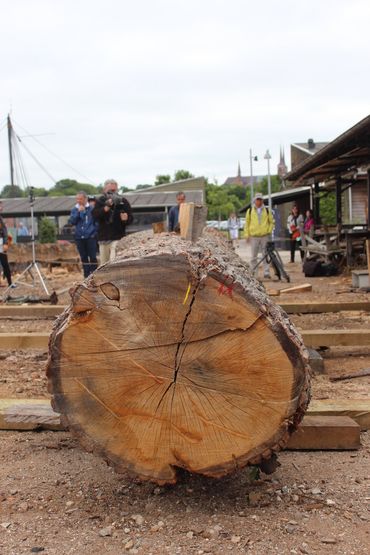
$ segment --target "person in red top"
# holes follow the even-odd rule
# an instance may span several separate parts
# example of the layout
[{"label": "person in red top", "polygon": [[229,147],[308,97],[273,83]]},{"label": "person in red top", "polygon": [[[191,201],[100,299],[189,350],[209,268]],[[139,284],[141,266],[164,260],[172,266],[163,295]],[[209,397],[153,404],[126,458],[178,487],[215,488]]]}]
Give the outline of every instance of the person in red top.
[{"label": "person in red top", "polygon": [[303,227],[305,235],[307,235],[310,237],[312,237],[314,233],[314,221],[313,214],[312,210],[307,210],[306,212],[306,216],[304,222],[304,227]]},{"label": "person in red top", "polygon": [[[296,246],[300,247],[301,243],[301,231],[303,227],[304,222],[303,217],[300,213],[297,205],[293,205],[290,216],[288,216],[287,225],[290,236],[290,262],[294,264]],[[301,258],[303,261],[304,255],[302,250],[300,250]]]}]

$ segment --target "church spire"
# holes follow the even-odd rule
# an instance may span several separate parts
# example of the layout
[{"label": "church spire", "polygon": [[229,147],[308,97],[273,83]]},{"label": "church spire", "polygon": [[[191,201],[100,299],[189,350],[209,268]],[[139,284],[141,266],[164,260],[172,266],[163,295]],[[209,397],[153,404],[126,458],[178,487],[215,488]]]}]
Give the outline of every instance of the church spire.
[{"label": "church spire", "polygon": [[237,177],[239,177],[240,179],[241,175],[240,160],[238,163],[238,170]]},{"label": "church spire", "polygon": [[285,158],[284,147],[280,146],[280,160],[277,169],[278,176],[279,176],[282,182],[284,188],[284,177],[288,170],[287,166],[285,162]]}]

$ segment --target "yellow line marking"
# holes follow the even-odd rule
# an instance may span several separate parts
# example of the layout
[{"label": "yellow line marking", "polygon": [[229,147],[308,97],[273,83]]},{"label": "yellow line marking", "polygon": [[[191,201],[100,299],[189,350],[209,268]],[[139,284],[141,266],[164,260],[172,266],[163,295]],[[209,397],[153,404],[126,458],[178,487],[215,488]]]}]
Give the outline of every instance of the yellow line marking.
[{"label": "yellow line marking", "polygon": [[191,283],[189,283],[186,293],[185,297],[183,301],[183,305],[185,305],[187,301],[191,288]]}]

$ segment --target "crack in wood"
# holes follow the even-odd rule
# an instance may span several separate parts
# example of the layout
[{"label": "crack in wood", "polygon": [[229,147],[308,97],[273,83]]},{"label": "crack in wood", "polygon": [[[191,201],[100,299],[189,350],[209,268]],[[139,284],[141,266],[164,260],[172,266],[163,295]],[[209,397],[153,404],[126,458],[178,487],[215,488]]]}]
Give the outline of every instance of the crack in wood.
[{"label": "crack in wood", "polygon": [[[186,324],[192,310],[193,305],[195,300],[196,294],[199,288],[199,283],[198,283],[192,293],[192,298],[190,303],[189,308],[186,314],[182,325],[180,341],[177,343],[177,347],[175,355],[174,367],[174,375],[173,379],[167,387],[161,397],[156,408],[156,412],[160,407],[168,391],[169,391],[173,385],[175,391],[175,388],[178,372],[181,364],[182,356],[178,362],[178,356],[181,345],[184,344],[185,336],[185,330]],[[174,396],[174,390],[173,392],[171,402],[171,409],[170,414],[172,414],[172,408]],[[187,343],[185,343],[185,350]]]}]

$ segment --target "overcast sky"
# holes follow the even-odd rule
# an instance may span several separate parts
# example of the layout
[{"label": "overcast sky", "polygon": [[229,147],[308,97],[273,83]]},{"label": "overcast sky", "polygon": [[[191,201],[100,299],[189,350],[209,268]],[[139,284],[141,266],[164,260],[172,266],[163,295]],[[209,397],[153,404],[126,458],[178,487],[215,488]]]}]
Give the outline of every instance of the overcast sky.
[{"label": "overcast sky", "polygon": [[[369,29],[370,7],[368,0],[275,0],[253,1],[241,0],[0,0],[1,25],[0,40],[0,129],[10,109],[16,131],[24,144],[55,179],[70,178],[98,184],[111,176],[130,188],[143,183],[153,183],[157,174],[183,169],[223,182],[225,178],[236,174],[238,159],[244,175],[249,175],[249,148],[261,159],[254,166],[254,174],[266,175],[267,167],[263,155],[268,147],[272,155],[271,170],[276,173],[280,144],[284,147],[289,162],[290,143],[308,140],[331,140],[370,113]],[[53,184],[21,146],[22,157],[31,185],[49,187]],[[0,132],[0,187],[10,182],[6,134],[5,128]],[[22,137],[29,133],[37,136],[37,140],[76,170],[68,167],[30,137]]]}]

